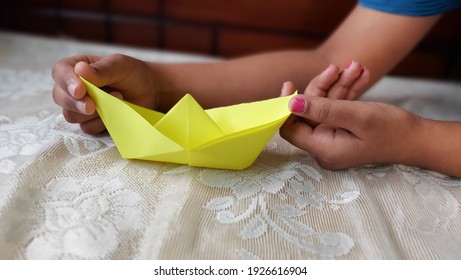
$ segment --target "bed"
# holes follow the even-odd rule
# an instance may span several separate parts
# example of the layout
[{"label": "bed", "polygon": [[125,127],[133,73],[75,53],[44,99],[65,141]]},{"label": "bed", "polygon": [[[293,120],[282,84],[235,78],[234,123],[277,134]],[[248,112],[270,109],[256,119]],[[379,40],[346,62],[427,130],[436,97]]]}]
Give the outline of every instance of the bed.
[{"label": "bed", "polygon": [[[372,165],[339,171],[329,171],[321,168],[311,155],[292,146],[276,134],[252,166],[242,171],[201,168],[165,163],[122,159],[109,135],[91,136],[82,133],[77,125],[67,123],[51,96],[52,86],[51,67],[60,58],[80,53],[107,54],[118,52],[144,59],[168,62],[183,61],[212,61],[211,57],[101,44],[4,32],[0,32],[0,259],[233,259],[290,259],[461,259],[461,179],[413,167],[401,165]],[[422,116],[438,119],[461,121],[461,83],[394,77],[383,78],[363,99],[382,101],[400,106]]]}]

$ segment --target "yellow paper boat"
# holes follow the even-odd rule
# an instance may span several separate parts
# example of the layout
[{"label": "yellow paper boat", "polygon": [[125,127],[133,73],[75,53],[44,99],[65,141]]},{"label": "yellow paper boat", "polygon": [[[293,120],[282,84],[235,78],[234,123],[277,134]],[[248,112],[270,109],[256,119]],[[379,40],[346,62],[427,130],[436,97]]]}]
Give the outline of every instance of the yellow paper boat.
[{"label": "yellow paper boat", "polygon": [[252,164],[289,115],[288,102],[291,96],[274,98],[262,101],[204,110],[190,94],[186,95],[166,114],[144,108],[119,99],[108,94],[82,78],[88,93],[95,103],[98,112],[122,157],[130,159],[137,159],[187,164],[193,166],[241,170]]}]

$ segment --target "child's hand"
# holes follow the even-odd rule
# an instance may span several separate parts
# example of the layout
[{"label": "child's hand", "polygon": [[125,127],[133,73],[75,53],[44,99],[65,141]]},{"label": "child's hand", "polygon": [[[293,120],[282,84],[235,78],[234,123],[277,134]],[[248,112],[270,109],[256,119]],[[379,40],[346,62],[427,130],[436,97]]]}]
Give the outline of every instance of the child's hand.
[{"label": "child's hand", "polygon": [[90,134],[96,134],[105,130],[104,125],[95,110],[95,104],[87,94],[85,86],[78,76],[79,75],[99,87],[103,87],[105,90],[118,97],[141,106],[151,108],[157,108],[160,102],[155,95],[156,90],[152,72],[145,62],[126,56],[117,54],[103,57],[93,56],[75,56],[60,60],[53,68],[52,76],[55,82],[53,90],[53,97],[56,103],[63,108],[63,115],[68,122],[75,123],[79,123],[83,131]]},{"label": "child's hand", "polygon": [[[294,145],[314,155],[320,165],[328,169],[341,169],[359,165],[375,163],[404,163],[408,161],[407,157],[412,157],[411,152],[414,148],[415,132],[420,122],[420,118],[394,106],[378,103],[343,100],[337,99],[354,99],[365,86],[369,76],[368,70],[354,62],[341,73],[338,67],[331,65],[311,81],[304,94],[293,97],[289,106],[293,114],[285,123],[280,130],[281,136]],[[294,85],[287,81],[282,88],[282,96],[294,92]]]},{"label": "child's hand", "polygon": [[356,101],[336,100],[320,97],[297,95],[290,102],[290,108],[294,115],[317,122],[315,126],[310,125],[304,121],[300,121],[296,119],[291,119],[284,124],[280,130],[281,136],[294,145],[314,155],[321,166],[328,169],[337,170],[360,165],[376,163],[404,163],[411,162],[411,157],[418,153],[417,137],[420,122],[420,118],[397,107],[385,104]]},{"label": "child's hand", "polygon": [[[343,70],[334,65],[330,64],[318,75],[312,80],[304,91],[304,95],[327,97],[331,99],[339,99],[354,100],[360,95],[367,85],[370,77],[370,73],[368,69],[357,62],[351,61],[346,64]],[[290,82],[286,82],[283,86],[281,94],[283,97],[291,94],[296,90],[294,84]]]}]

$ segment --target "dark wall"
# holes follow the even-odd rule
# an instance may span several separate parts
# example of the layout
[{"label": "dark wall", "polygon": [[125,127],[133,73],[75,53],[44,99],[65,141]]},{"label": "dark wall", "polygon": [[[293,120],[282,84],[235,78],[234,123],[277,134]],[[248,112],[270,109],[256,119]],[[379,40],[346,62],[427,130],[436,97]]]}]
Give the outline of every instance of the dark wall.
[{"label": "dark wall", "polygon": [[[76,38],[93,41],[112,43],[213,55],[224,57],[232,57],[256,52],[292,48],[309,48],[317,46],[341,21],[355,4],[356,0],[289,0],[266,0],[262,1],[250,0],[96,0],[89,1],[72,0],[0,0],[0,28],[6,30]],[[394,70],[391,74],[444,79],[461,79],[461,9],[446,15],[424,41]]]}]

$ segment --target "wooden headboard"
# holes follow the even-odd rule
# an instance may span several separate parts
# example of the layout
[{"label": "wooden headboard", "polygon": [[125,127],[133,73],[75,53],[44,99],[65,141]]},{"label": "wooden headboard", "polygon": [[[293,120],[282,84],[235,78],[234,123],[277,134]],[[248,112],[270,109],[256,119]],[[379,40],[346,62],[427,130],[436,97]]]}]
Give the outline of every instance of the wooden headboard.
[{"label": "wooden headboard", "polygon": [[[316,47],[336,27],[355,5],[356,0],[289,0],[266,0],[262,1],[252,0],[101,0],[84,1],[78,0],[0,0],[0,29],[57,36],[65,36],[85,40],[212,55],[228,58],[257,52],[284,49]],[[442,79],[461,79],[461,10],[446,14],[429,35],[391,74]]]}]

